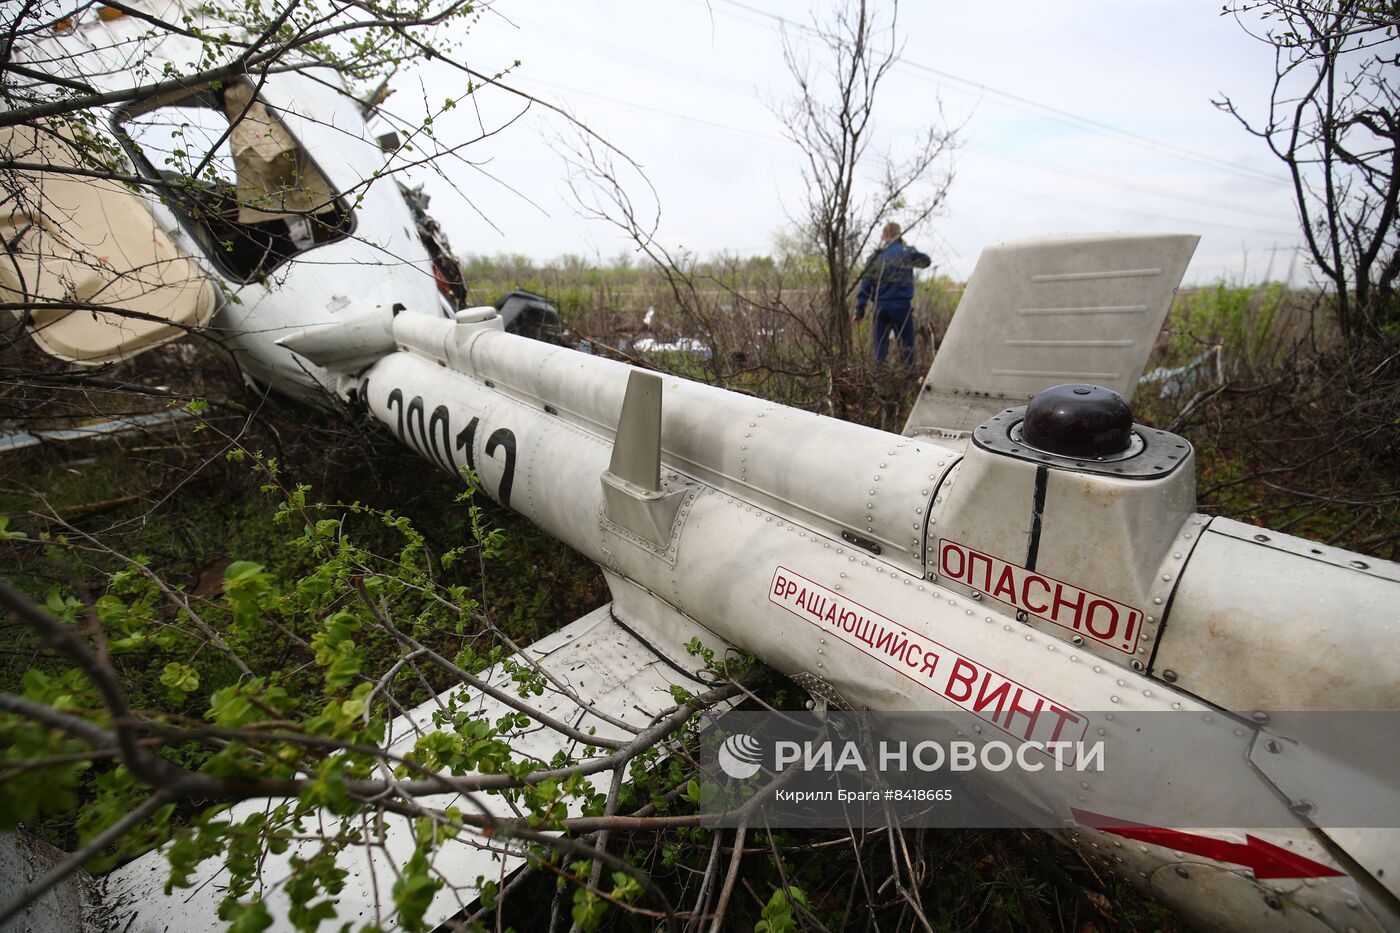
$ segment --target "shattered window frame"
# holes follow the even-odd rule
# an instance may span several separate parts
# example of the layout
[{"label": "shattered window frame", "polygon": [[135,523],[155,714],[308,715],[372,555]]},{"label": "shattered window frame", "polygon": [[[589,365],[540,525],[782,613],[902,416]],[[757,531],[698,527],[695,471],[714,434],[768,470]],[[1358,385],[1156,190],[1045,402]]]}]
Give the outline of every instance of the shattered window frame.
[{"label": "shattered window frame", "polygon": [[[223,278],[242,284],[259,281],[290,261],[324,245],[352,236],[358,227],[358,217],[299,136],[292,131],[275,107],[265,101],[251,81],[240,80],[191,88],[132,103],[113,112],[112,129],[140,174],[160,184],[151,191],[168,208]],[[261,105],[259,117],[271,123],[295,148],[286,150],[304,164],[306,175],[322,182],[331,208],[306,218],[311,238],[309,242],[294,239],[288,222],[270,217],[267,221],[247,222],[236,216],[245,209],[260,210],[258,202],[239,200],[238,158],[231,149],[235,123],[226,112],[219,93],[242,83],[252,91],[252,101]],[[139,118],[174,107],[194,107],[208,111],[224,125],[215,139],[218,147],[210,165],[226,162],[235,165],[235,177],[211,184],[206,171],[204,179],[156,166],[148,153],[130,127]],[[183,156],[193,165],[205,158],[203,153]],[[300,212],[267,210],[269,214],[294,214]],[[202,206],[209,210],[201,216],[196,209]],[[201,205],[201,195],[214,195]]]}]

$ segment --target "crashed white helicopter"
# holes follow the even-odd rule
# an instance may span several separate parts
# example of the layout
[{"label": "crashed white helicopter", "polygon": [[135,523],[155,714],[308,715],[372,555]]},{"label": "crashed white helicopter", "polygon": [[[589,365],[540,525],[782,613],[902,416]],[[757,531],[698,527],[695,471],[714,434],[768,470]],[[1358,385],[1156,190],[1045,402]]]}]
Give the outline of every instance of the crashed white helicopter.
[{"label": "crashed white helicopter", "polygon": [[[456,308],[400,192],[390,184],[361,185],[384,161],[376,134],[359,103],[318,76],[290,72],[142,100],[107,113],[134,173],[167,188],[159,199],[118,184],[74,181],[64,140],[37,127],[12,127],[3,143],[7,160],[48,165],[25,176],[52,209],[9,215],[5,236],[15,260],[0,275],[7,299],[36,301],[25,322],[43,350],[79,364],[123,359],[196,328],[216,332],[255,380],[314,406],[334,397],[362,408],[430,462],[452,473],[472,467],[486,492],[601,565],[613,601],[524,650],[560,678],[584,664],[593,672],[584,722],[605,736],[670,704],[669,685],[687,683],[687,640],[746,650],[805,687],[820,705],[892,711],[965,711],[1018,740],[1113,725],[1099,710],[1192,712],[1219,724],[1219,744],[1203,762],[1144,759],[1129,787],[1085,784],[1062,808],[1061,839],[1210,928],[1400,930],[1400,834],[1328,823],[1349,762],[1290,733],[1297,711],[1400,709],[1400,566],[1195,511],[1194,453],[1186,440],[1132,421],[1126,406],[1197,240],[1192,236],[1090,236],[1011,242],[984,251],[902,435],[865,428],[507,333],[507,322],[550,313],[529,295],[504,308]],[[193,888],[164,895],[163,855],[152,852],[107,876],[107,896],[124,930],[217,930],[218,870],[206,862]],[[1261,800],[1278,812],[1272,829],[1177,829],[1123,820],[1114,803],[1144,792],[1186,813],[1206,785],[1224,799]],[[438,870],[461,879],[506,877],[520,858],[463,845],[443,850]],[[370,910],[391,869],[372,858],[354,867],[339,904],[342,919]],[[165,157],[207,143],[197,158],[223,167],[223,184],[197,186],[162,172]],[[118,15],[81,24],[47,42],[81,53],[83,31],[137,29]],[[432,714],[427,705],[394,724],[395,747],[410,745]],[[430,924],[452,919],[464,905],[443,891],[425,915]],[[411,828],[390,820],[384,851],[410,852]],[[1383,769],[1359,775],[1395,798],[1395,773]],[[266,875],[288,874],[293,853],[269,858]],[[126,313],[71,312],[101,304]]]}]

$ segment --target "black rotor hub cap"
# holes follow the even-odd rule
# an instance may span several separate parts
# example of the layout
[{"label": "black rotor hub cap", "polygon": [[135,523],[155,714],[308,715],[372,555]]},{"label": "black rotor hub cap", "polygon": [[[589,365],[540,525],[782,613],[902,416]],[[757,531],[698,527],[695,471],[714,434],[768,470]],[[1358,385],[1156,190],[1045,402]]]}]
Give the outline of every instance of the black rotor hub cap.
[{"label": "black rotor hub cap", "polygon": [[1069,457],[1101,458],[1123,453],[1131,444],[1133,421],[1131,409],[1122,396],[1106,388],[1083,384],[1067,384],[1048,388],[1036,395],[1027,408],[1021,427],[1022,437],[1026,443],[1042,451]]}]

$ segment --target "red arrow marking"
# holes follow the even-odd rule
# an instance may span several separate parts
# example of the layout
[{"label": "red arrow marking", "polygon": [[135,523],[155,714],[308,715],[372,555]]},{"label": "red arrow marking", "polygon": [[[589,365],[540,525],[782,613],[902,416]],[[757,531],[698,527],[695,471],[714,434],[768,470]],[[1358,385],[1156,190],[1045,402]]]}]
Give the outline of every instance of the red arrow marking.
[{"label": "red arrow marking", "polygon": [[1245,844],[1235,843],[1211,837],[1195,835],[1177,830],[1145,825],[1072,808],[1072,813],[1079,824],[1119,836],[1250,868],[1257,879],[1298,878],[1342,876],[1344,872],[1319,863],[1247,833]]}]

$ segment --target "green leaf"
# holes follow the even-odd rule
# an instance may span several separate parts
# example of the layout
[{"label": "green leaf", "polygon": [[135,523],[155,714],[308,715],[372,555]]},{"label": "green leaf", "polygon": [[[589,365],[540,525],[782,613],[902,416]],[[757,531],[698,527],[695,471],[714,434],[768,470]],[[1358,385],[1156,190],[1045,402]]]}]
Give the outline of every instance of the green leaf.
[{"label": "green leaf", "polygon": [[248,697],[244,695],[239,686],[233,686],[216,691],[211,697],[210,708],[205,716],[219,726],[227,728],[236,728],[258,719],[258,712]]},{"label": "green leaf", "polygon": [[170,662],[165,665],[160,676],[160,682],[173,691],[183,694],[187,694],[199,688],[200,677],[198,671],[186,664],[175,662]]},{"label": "green leaf", "polygon": [[637,879],[623,871],[614,871],[611,876],[615,886],[611,894],[617,900],[628,903],[636,900],[644,891]]},{"label": "green leaf", "polygon": [[272,926],[273,920],[264,903],[260,900],[255,900],[250,903],[227,902],[219,908],[219,919],[231,922],[227,933],[261,933]]},{"label": "green leaf", "polygon": [[754,933],[788,933],[798,928],[794,918],[793,902],[808,907],[808,900],[804,891],[797,887],[791,886],[786,889],[776,889],[761,912],[761,920],[754,925]]},{"label": "green leaf", "polygon": [[392,890],[394,902],[399,912],[399,920],[402,927],[411,931],[424,930],[423,917],[437,891],[443,886],[441,881],[430,877],[427,858],[420,848],[404,867]]},{"label": "green leaf", "polygon": [[259,574],[263,573],[265,569],[263,565],[254,562],[239,560],[229,564],[224,573],[226,587],[232,582],[254,577]]},{"label": "green leaf", "polygon": [[590,890],[580,887],[575,892],[571,916],[576,926],[585,933],[595,930],[606,913],[609,905]]}]

